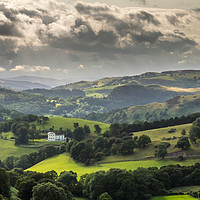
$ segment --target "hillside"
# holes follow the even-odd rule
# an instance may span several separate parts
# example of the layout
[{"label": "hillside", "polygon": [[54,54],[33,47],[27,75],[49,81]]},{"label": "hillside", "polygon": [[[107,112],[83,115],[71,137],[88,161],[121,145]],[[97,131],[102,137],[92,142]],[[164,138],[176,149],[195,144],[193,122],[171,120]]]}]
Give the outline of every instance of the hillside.
[{"label": "hillside", "polygon": [[181,164],[179,165],[189,166],[196,163],[200,161],[200,159],[197,159],[187,160],[183,162],[180,162],[172,160],[153,160],[135,161],[115,162],[96,165],[90,166],[86,166],[82,164],[74,162],[70,157],[65,154],[62,154],[45,160],[39,163],[28,169],[26,170],[29,171],[45,172],[49,171],[54,170],[58,173],[62,172],[63,171],[71,171],[76,172],[79,177],[87,173],[92,173],[98,171],[104,170],[107,171],[112,168],[117,168],[130,170],[134,170],[142,166],[142,167],[146,168],[153,167],[157,167],[159,168],[163,166]]},{"label": "hillside", "polygon": [[109,125],[104,123],[92,121],[80,119],[73,118],[57,117],[49,117],[49,121],[48,121],[43,125],[44,124],[39,124],[35,122],[34,124],[36,125],[37,129],[44,129],[49,130],[53,125],[54,127],[54,129],[57,130],[62,127],[63,129],[64,130],[69,129],[73,130],[74,129],[73,125],[75,124],[73,123],[78,123],[80,127],[81,126],[88,125],[90,128],[92,133],[94,133],[95,129],[94,130],[94,125],[98,124],[102,129],[102,132],[107,131],[105,130],[109,129]]},{"label": "hillside", "polygon": [[12,119],[16,117],[18,117],[24,114],[22,114],[22,113],[15,110],[6,109],[2,106],[0,104],[0,122],[3,121],[7,120],[8,119]]},{"label": "hillside", "polygon": [[19,157],[23,155],[27,155],[27,154],[39,151],[39,149],[35,148],[26,148],[15,146],[14,143],[15,143],[14,140],[0,139],[0,152],[1,152],[0,156],[0,160],[3,160],[8,157],[11,156]]},{"label": "hillside", "polygon": [[200,93],[195,95],[178,96],[163,103],[151,103],[146,105],[134,106],[127,108],[116,110],[106,113],[92,113],[86,116],[85,119],[99,121],[107,123],[131,123],[134,121],[152,121],[171,118],[172,117],[179,117],[179,116],[191,114],[196,112],[200,112]]},{"label": "hillside", "polygon": [[[147,73],[138,76],[128,77],[106,78],[92,82],[82,81],[77,83],[69,84],[65,86],[57,87],[49,90],[45,89],[40,89],[26,90],[22,92],[5,89],[0,89],[0,104],[9,109],[16,110],[23,113],[29,113],[41,115],[45,114],[54,115],[58,115],[77,118],[82,118],[89,114],[90,114],[87,119],[94,120],[104,121],[107,123],[118,122],[126,122],[126,121],[130,122],[137,119],[142,120],[152,120],[161,119],[160,114],[158,113],[154,113],[151,108],[147,110],[147,106],[141,107],[141,113],[134,111],[132,117],[132,110],[123,109],[125,110],[111,111],[114,110],[139,105],[143,105],[155,102],[162,103],[174,97],[182,95],[196,94],[200,93],[199,79],[200,75],[200,71],[173,71],[175,72]],[[98,115],[98,120],[92,113],[100,113],[111,112],[109,116],[103,114]],[[172,82],[177,84],[172,84],[160,85],[163,80]],[[163,109],[161,115],[167,117],[171,116],[167,114]],[[141,82],[145,80],[153,81],[146,85]],[[153,106],[159,108],[160,110],[158,103]],[[196,112],[195,108],[189,113]],[[181,81],[181,86],[177,87]],[[163,108],[168,109],[165,105]],[[160,81],[154,82],[159,79]],[[147,112],[144,111],[146,108]],[[189,88],[185,86],[190,86]]]},{"label": "hillside", "polygon": [[[146,135],[150,137],[152,142],[142,149],[134,149],[134,153],[130,155],[114,155],[108,156],[102,160],[97,163],[97,165],[88,166],[82,165],[84,164],[77,163],[71,159],[68,155],[63,154],[46,160],[34,166],[29,169],[34,171],[43,172],[54,169],[59,173],[64,170],[70,170],[74,169],[74,171],[78,173],[79,176],[85,173],[90,173],[96,171],[103,170],[107,170],[111,168],[134,169],[141,166],[146,167],[160,167],[164,165],[177,164],[186,165],[194,163],[199,161],[199,159],[190,159],[188,158],[194,155],[198,155],[200,148],[200,144],[194,145],[192,144],[189,150],[185,151],[174,147],[179,139],[182,135],[181,133],[184,128],[186,132],[186,136],[188,136],[191,124],[187,124],[181,125],[171,127],[142,131],[134,133],[133,137],[137,136]],[[167,149],[168,154],[165,160],[159,160],[154,158],[155,146],[162,142],[169,142],[170,146]],[[170,160],[173,158],[177,158],[179,155],[188,156],[187,160],[180,162],[175,161],[177,160]],[[172,129],[172,128],[176,130],[174,133],[167,132]]]},{"label": "hillside", "polygon": [[72,130],[74,129],[73,125],[75,124],[73,123],[78,123],[80,127],[84,127],[82,126],[87,125],[90,127],[91,133],[92,135],[95,132],[94,125],[98,124],[102,129],[102,133],[109,129],[109,125],[107,124],[96,122],[80,119],[72,119],[61,117],[50,117],[48,121],[44,124],[39,124],[37,121],[29,123],[30,125],[35,124],[37,129],[37,130],[41,130],[40,134],[43,134],[43,139],[35,139],[34,142],[31,140],[29,140],[29,144],[25,145],[19,146],[14,145],[15,141],[13,138],[15,138],[15,135],[11,132],[5,132],[7,133],[1,132],[0,135],[0,150],[1,154],[0,155],[0,159],[5,159],[6,157],[13,156],[19,157],[23,155],[38,151],[44,146],[42,145],[58,145],[63,142],[56,141],[58,142],[48,142],[46,141],[47,137],[47,134],[42,132],[44,129],[47,133],[51,127],[54,126],[54,130],[59,130],[61,127],[63,131],[67,129],[71,129]]},{"label": "hillside", "polygon": [[42,95],[38,94],[34,94],[24,93],[17,91],[7,89],[3,88],[0,88],[0,104],[5,108],[18,111],[24,113],[31,114],[29,113],[36,114],[42,114],[49,113],[49,110],[53,109],[53,106],[51,102],[48,102],[46,97]]},{"label": "hillside", "polygon": [[149,72],[139,75],[134,76],[114,77],[109,77],[101,79],[94,81],[82,81],[65,85],[56,87],[55,89],[78,89],[85,90],[89,88],[99,88],[107,86],[118,86],[130,84],[139,84],[143,85],[158,84],[171,87],[175,87],[192,88],[200,87],[200,70],[181,70],[177,71],[168,71],[160,73],[153,72]]},{"label": "hillside", "polygon": [[[154,102],[163,102],[169,99],[179,95],[185,95],[193,92],[184,92],[180,90],[178,91],[171,91],[170,88],[157,85],[141,86],[143,85],[123,85],[125,86],[120,86],[113,89],[108,97],[109,99],[116,100],[120,101],[125,102],[130,105],[142,105]],[[196,90],[197,94],[200,90]]]},{"label": "hillside", "polygon": [[45,96],[48,97],[52,97],[69,98],[76,97],[78,96],[85,97],[85,92],[84,92],[81,90],[68,90],[62,89],[56,90],[38,89],[39,88],[30,90],[25,90],[22,92],[36,94],[40,94]]}]

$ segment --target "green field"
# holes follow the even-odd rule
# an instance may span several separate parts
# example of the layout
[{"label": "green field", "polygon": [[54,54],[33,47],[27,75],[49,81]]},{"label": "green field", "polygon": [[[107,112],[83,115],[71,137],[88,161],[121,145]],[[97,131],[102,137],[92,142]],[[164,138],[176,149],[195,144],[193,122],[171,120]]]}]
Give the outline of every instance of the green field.
[{"label": "green field", "polygon": [[[100,161],[100,163],[103,162],[108,162],[123,161],[136,160],[150,158],[154,157],[155,145],[157,145],[161,143],[162,142],[168,142],[172,145],[167,149],[168,153],[173,153],[180,152],[180,149],[174,147],[178,141],[178,137],[182,137],[181,133],[184,128],[186,131],[186,136],[190,135],[189,134],[189,130],[191,126],[191,124],[184,124],[186,125],[181,125],[170,127],[163,128],[150,130],[144,131],[142,131],[134,133],[133,137],[138,136],[138,137],[142,135],[148,135],[151,139],[152,143],[146,146],[145,148],[141,149],[134,149],[134,153],[130,155],[125,156],[123,155],[112,155],[105,158],[104,160]],[[197,156],[200,149],[200,144],[196,144],[195,146],[191,144],[191,148],[187,151],[185,151],[186,155],[197,154]],[[164,140],[162,140],[164,136],[166,138],[172,137],[170,138],[177,137],[177,139],[169,140],[170,141]],[[172,128],[176,128],[176,132],[174,133],[168,133],[168,131]]]},{"label": "green field", "polygon": [[24,148],[15,146],[14,143],[14,141],[12,141],[0,139],[0,159],[2,160],[6,158],[7,157],[12,156],[19,157],[23,155],[35,152],[39,150],[39,149]]},{"label": "green field", "polygon": [[191,200],[198,199],[193,197],[192,197],[188,195],[177,195],[173,196],[166,196],[154,197],[150,199],[152,200]]},{"label": "green field", "polygon": [[[39,151],[39,148],[35,149],[36,148],[29,148],[32,147],[40,147],[43,145],[49,144],[54,145],[58,145],[61,143],[59,142],[48,142],[44,139],[38,140],[34,140],[34,144],[32,140],[29,141],[31,145],[24,145],[23,147],[19,147],[14,145],[14,140],[10,141],[11,140],[6,140],[0,139],[0,159],[5,159],[6,157],[13,156],[19,157],[23,155],[32,153],[33,152]],[[34,123],[36,124],[38,129],[48,129],[54,125],[55,129],[59,129],[61,126],[64,130],[68,128],[72,130],[73,129],[73,125],[75,122],[79,123],[79,126],[83,126],[87,124],[90,128],[92,133],[94,133],[95,129],[94,130],[94,125],[97,124],[102,128],[102,132],[103,132],[108,129],[109,129],[109,125],[104,123],[95,122],[86,120],[70,118],[56,117],[50,117],[48,122],[43,127],[42,123],[41,125]],[[8,133],[2,133],[3,138],[9,139],[15,135],[11,132],[6,132]],[[30,147],[28,148],[22,148],[24,147]]]},{"label": "green field", "polygon": [[171,160],[153,160],[139,161],[119,162],[110,163],[95,165],[89,166],[85,166],[85,165],[80,163],[76,163],[75,161],[65,154],[61,154],[61,155],[56,156],[45,160],[39,163],[28,169],[28,170],[40,172],[46,172],[51,170],[55,170],[58,174],[59,173],[63,171],[70,171],[70,170],[75,172],[80,176],[87,173],[90,173],[102,170],[108,171],[111,168],[117,168],[130,170],[134,170],[138,168],[139,167],[146,167],[144,168],[153,167],[160,167],[166,165],[178,164],[183,165],[191,165],[197,163],[195,162],[200,162],[200,159],[194,159],[188,160],[181,162],[179,162]]},{"label": "green field", "polygon": [[115,89],[113,88],[117,87],[121,85],[115,85],[113,86],[107,86],[101,87],[89,88],[85,90],[84,91],[87,97],[94,97],[101,98],[109,95],[112,89]]},{"label": "green field", "polygon": [[67,128],[72,130],[74,129],[73,124],[75,123],[79,123],[79,127],[80,126],[88,125],[90,127],[92,134],[95,131],[94,126],[96,124],[97,124],[102,128],[102,132],[107,131],[105,130],[109,129],[109,125],[108,124],[92,121],[80,119],[74,118],[55,117],[54,117],[49,117],[49,122],[48,120],[44,126],[42,124],[34,123],[37,127],[37,129],[47,129],[47,130],[53,126],[54,126],[54,129],[57,130],[62,127],[65,131]]}]

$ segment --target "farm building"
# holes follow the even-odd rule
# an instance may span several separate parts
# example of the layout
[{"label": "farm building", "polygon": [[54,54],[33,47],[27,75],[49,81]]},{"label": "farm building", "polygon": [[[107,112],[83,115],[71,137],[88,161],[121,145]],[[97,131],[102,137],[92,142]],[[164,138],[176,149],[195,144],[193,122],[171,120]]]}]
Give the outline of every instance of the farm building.
[{"label": "farm building", "polygon": [[46,141],[64,141],[67,139],[63,136],[65,135],[57,135],[56,133],[52,132],[48,132],[48,140]]}]

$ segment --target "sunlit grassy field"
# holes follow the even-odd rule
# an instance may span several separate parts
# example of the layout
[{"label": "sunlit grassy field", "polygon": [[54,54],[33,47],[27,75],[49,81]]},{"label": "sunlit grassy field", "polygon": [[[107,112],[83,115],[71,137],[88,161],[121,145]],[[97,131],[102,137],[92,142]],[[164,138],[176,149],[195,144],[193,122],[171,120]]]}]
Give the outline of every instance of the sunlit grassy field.
[{"label": "sunlit grassy field", "polygon": [[109,86],[99,87],[93,88],[89,88],[85,90],[84,91],[87,97],[95,97],[100,98],[106,96],[108,96],[110,94],[111,90],[120,85],[115,85],[113,86]]},{"label": "sunlit grassy field", "polygon": [[70,171],[70,170],[75,172],[80,176],[87,173],[90,173],[102,170],[108,171],[111,168],[117,168],[130,170],[134,170],[140,167],[148,168],[149,167],[160,167],[166,165],[178,164],[183,165],[191,165],[197,163],[195,162],[200,162],[200,159],[195,159],[187,160],[182,162],[178,162],[173,160],[155,160],[137,161],[117,162],[112,163],[108,163],[90,166],[84,166],[86,165],[80,163],[76,163],[75,161],[65,154],[61,154],[61,155],[56,156],[45,160],[39,163],[28,169],[29,170],[33,171],[44,172],[52,170],[54,170],[58,173],[62,172],[63,171]]},{"label": "sunlit grassy field", "polygon": [[[150,130],[144,131],[142,131],[134,133],[133,137],[138,136],[138,137],[142,135],[148,135],[151,139],[152,143],[146,146],[145,148],[141,149],[134,149],[134,153],[133,154],[124,156],[125,155],[112,155],[105,158],[104,160],[100,161],[100,163],[103,162],[107,162],[124,161],[135,160],[147,158],[152,157],[154,157],[155,145],[157,145],[161,143],[162,142],[168,142],[172,145],[167,149],[168,153],[171,153],[180,151],[180,149],[174,147],[178,141],[178,137],[181,137],[182,135],[181,133],[184,128],[186,131],[186,137],[189,136],[189,130],[192,124],[184,124],[186,125],[181,125],[170,127],[163,128]],[[191,145],[190,149],[186,151],[187,156],[188,155],[193,154],[198,154],[198,153],[200,149],[200,144],[196,144],[195,146]],[[173,133],[168,133],[168,132],[171,128],[175,128],[177,132]],[[161,140],[165,137],[166,138],[170,138],[177,137],[177,139],[169,140],[170,141],[165,140]]]},{"label": "sunlit grassy field", "polygon": [[175,196],[166,196],[154,197],[150,200],[193,200],[198,199],[193,197],[192,197],[188,195],[177,195]]},{"label": "sunlit grassy field", "polygon": [[6,158],[7,157],[12,156],[19,157],[23,155],[38,151],[39,149],[24,148],[15,146],[14,143],[14,141],[12,141],[0,139],[0,159],[2,160]]},{"label": "sunlit grassy field", "polygon": [[74,123],[79,123],[79,127],[80,126],[88,125],[90,128],[92,133],[93,132],[95,131],[94,126],[96,124],[97,124],[102,128],[102,132],[103,132],[109,128],[109,126],[108,124],[92,121],[80,119],[74,118],[55,117],[49,117],[49,121],[47,121],[45,125],[39,124],[35,122],[35,124],[37,127],[37,129],[47,129],[47,130],[53,126],[55,127],[53,128],[57,130],[62,127],[64,131],[67,128],[72,130],[74,129],[73,126]]}]

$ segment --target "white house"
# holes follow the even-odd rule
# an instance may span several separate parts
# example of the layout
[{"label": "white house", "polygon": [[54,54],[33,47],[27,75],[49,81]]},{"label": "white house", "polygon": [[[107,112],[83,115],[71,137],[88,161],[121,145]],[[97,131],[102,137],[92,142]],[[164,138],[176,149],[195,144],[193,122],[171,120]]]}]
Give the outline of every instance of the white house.
[{"label": "white house", "polygon": [[64,135],[57,135],[53,132],[48,132],[48,140],[46,141],[66,141],[66,137],[65,139]]}]

